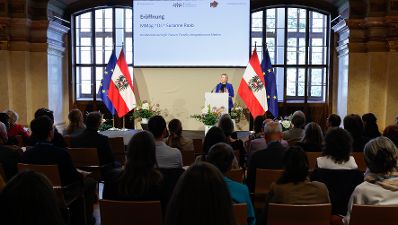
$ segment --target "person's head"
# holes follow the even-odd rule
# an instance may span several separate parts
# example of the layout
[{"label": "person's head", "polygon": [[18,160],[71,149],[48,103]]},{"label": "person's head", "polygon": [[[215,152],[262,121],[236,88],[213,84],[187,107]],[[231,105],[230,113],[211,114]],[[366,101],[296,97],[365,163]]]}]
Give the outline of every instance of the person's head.
[{"label": "person's head", "polygon": [[343,121],[344,127],[344,129],[348,131],[352,136],[355,139],[361,137],[364,129],[362,120],[360,116],[356,114],[350,114],[345,117]]},{"label": "person's head", "polygon": [[50,183],[47,178],[40,174],[32,171],[26,171],[20,173],[10,180],[2,192],[1,201],[1,213],[3,213],[3,217],[1,219],[4,224],[25,225],[34,225],[38,224],[43,225],[60,225],[64,224],[59,208],[57,204],[56,196]]},{"label": "person's head", "polygon": [[332,114],[328,116],[326,126],[328,127],[326,128],[330,128],[339,127],[341,124],[341,117],[339,115],[335,114]]},{"label": "person's head", "polygon": [[222,129],[218,127],[214,126],[215,127],[210,128],[206,134],[204,139],[203,146],[203,152],[206,156],[211,147],[215,144],[219,143],[220,142],[226,143],[227,139]]},{"label": "person's head", "polygon": [[343,163],[348,161],[350,157],[350,155],[352,151],[352,147],[353,141],[351,136],[346,130],[339,128],[331,128],[333,129],[329,129],[325,136],[325,144],[322,155],[329,157],[337,163]]},{"label": "person's head", "polygon": [[210,148],[210,149],[207,156],[207,161],[215,166],[224,174],[230,170],[232,169],[232,163],[235,156],[234,155],[233,150],[231,146],[225,143],[219,143],[214,145]]},{"label": "person's head", "polygon": [[43,115],[36,118],[31,121],[30,125],[32,132],[32,136],[36,137],[38,140],[45,141],[51,141],[54,136],[54,132],[53,121],[52,119],[45,115]]},{"label": "person's head", "polygon": [[156,115],[156,116],[151,117],[148,122],[148,130],[152,133],[155,138],[159,140],[164,138],[168,136],[168,132],[166,127],[166,123],[165,119],[161,116],[160,115]]},{"label": "person's head", "polygon": [[83,116],[82,112],[78,109],[73,109],[69,112],[68,117],[68,118],[71,124],[74,124],[79,125],[83,124]]},{"label": "person's head", "polygon": [[257,133],[261,133],[263,132],[264,120],[264,116],[257,116],[254,121],[254,131],[257,135]]},{"label": "person's head", "polygon": [[6,127],[8,130],[10,127],[10,120],[9,116],[5,113],[1,113],[0,111],[0,122],[2,122]]},{"label": "person's head", "polygon": [[274,120],[275,118],[275,117],[270,111],[266,111],[265,116],[264,115],[265,119],[269,119]]},{"label": "person's head", "polygon": [[41,116],[45,116],[44,115],[49,117],[53,122],[54,124],[54,116],[53,111],[50,110],[46,108],[41,108],[37,110],[34,115],[34,118],[37,118]]},{"label": "person's head", "polygon": [[362,119],[364,127],[364,135],[371,138],[375,137],[380,136],[380,132],[377,124],[377,120],[376,116],[372,113],[367,113],[362,116]]},{"label": "person's head", "polygon": [[291,121],[295,129],[296,128],[304,128],[304,127],[306,123],[306,118],[305,114],[301,111],[297,111],[293,113]]},{"label": "person's head", "polygon": [[226,84],[228,81],[228,75],[226,73],[222,73],[224,74],[221,74],[220,81],[222,84]]},{"label": "person's head", "polygon": [[229,114],[224,114],[224,116],[223,114],[219,120],[218,124],[218,128],[219,127],[222,129],[226,137],[230,137],[234,131],[234,125],[232,120]]},{"label": "person's head", "polygon": [[395,125],[398,125],[398,114],[395,119]]},{"label": "person's head", "polygon": [[284,162],[284,171],[277,183],[281,184],[286,183],[296,183],[305,181],[307,179],[309,172],[309,166],[308,159],[306,154],[301,147],[295,146],[288,148],[284,156],[283,164]]},{"label": "person's head", "polygon": [[5,125],[3,124],[5,123],[0,122],[0,145],[6,144],[8,141],[7,129]]},{"label": "person's head", "polygon": [[169,123],[168,126],[169,131],[171,136],[177,136],[175,137],[181,136],[182,132],[182,124],[180,120],[176,119],[172,119]]},{"label": "person's head", "polygon": [[384,136],[388,138],[398,147],[398,125],[391,125],[386,127],[383,133],[383,137]]},{"label": "person's head", "polygon": [[9,119],[10,125],[15,125],[19,118],[18,114],[14,111],[9,109],[7,110],[5,110],[4,113],[6,113],[8,115]]},{"label": "person's head", "polygon": [[320,147],[322,146],[323,140],[324,139],[321,127],[316,123],[315,122],[311,122],[305,126],[305,134],[302,141],[304,143],[308,143],[314,144]]},{"label": "person's head", "polygon": [[282,139],[282,127],[280,123],[273,121],[269,122],[264,125],[264,135],[265,139],[267,142],[268,143],[271,141],[278,141]]},{"label": "person's head", "polygon": [[165,220],[165,225],[208,225],[212,224],[217,225],[236,225],[235,219],[232,206],[232,200],[228,188],[220,171],[214,166],[205,162],[200,162],[192,165],[179,179],[169,203]]},{"label": "person's head", "polygon": [[397,147],[395,145],[391,140],[385,137],[378,137],[366,143],[364,150],[364,158],[368,168],[370,172],[378,174],[386,174],[394,171],[397,167],[398,153]]},{"label": "person's head", "polygon": [[90,112],[87,116],[86,121],[86,125],[87,129],[94,130],[98,130],[102,122],[102,116],[100,112]]}]

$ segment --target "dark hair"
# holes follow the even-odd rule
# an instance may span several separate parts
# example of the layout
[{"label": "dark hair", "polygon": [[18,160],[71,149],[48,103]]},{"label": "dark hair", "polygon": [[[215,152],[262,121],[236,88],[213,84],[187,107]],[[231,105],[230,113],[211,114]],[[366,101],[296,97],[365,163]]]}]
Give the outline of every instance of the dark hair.
[{"label": "dark hair", "polygon": [[397,168],[398,152],[397,148],[391,140],[385,137],[378,137],[373,139],[366,144],[364,150],[364,159],[370,172],[378,174],[386,174],[392,171]]},{"label": "dark hair", "polygon": [[309,166],[308,159],[306,154],[301,147],[297,146],[291,146],[286,152],[284,156],[283,163],[284,161],[284,171],[282,175],[277,182],[279,184],[292,183],[296,183],[305,181],[307,179],[309,172]]},{"label": "dark hair", "polygon": [[154,138],[152,134],[146,131],[142,131],[134,135],[128,144],[127,159],[125,167],[120,178],[119,189],[120,193],[126,196],[142,196],[154,186],[159,186],[162,181],[162,177],[160,173],[156,168],[158,167],[155,153],[156,147]]},{"label": "dark hair", "polygon": [[53,120],[51,120],[48,116],[44,115],[36,118],[31,121],[30,125],[32,132],[32,136],[33,136],[39,140],[46,140],[49,136],[50,132],[54,129],[53,126]]},{"label": "dark hair", "polygon": [[167,143],[170,147],[177,148],[181,150],[182,149],[182,145],[181,141],[182,137],[182,125],[180,120],[176,119],[173,119],[169,122],[168,127],[170,134],[168,138]]},{"label": "dark hair", "polygon": [[225,143],[217,143],[211,147],[206,158],[208,162],[214,165],[215,166],[224,174],[231,168],[234,157],[235,157],[231,146]]},{"label": "dark hair", "polygon": [[254,131],[255,133],[259,133],[263,131],[264,124],[263,124],[265,119],[264,116],[260,116],[262,115],[258,116],[257,116],[254,121]]},{"label": "dark hair", "polygon": [[151,117],[148,122],[148,127],[149,131],[153,134],[155,138],[157,138],[161,137],[163,133],[166,128],[166,123],[165,119],[161,116],[160,115],[156,115],[156,116]]},{"label": "dark hair", "polygon": [[269,119],[274,120],[275,118],[275,117],[270,111],[266,111],[265,115],[264,116],[265,118],[263,119]]},{"label": "dark hair", "polygon": [[335,114],[331,114],[331,116],[330,114],[327,120],[331,127],[339,127],[341,124],[341,117],[339,115]]},{"label": "dark hair", "polygon": [[326,133],[325,140],[325,144],[322,155],[331,157],[336,163],[341,163],[346,162],[349,160],[352,149],[353,140],[352,139],[350,135],[346,130],[339,128],[332,128]]},{"label": "dark hair", "polygon": [[318,148],[319,149],[318,152],[322,147],[322,146],[324,139],[322,131],[320,127],[317,123],[313,122],[311,122],[305,126],[305,133],[303,138],[301,142],[305,144],[312,144]]},{"label": "dark hair", "polygon": [[362,119],[364,127],[364,131],[363,135],[372,139],[377,137],[381,136],[377,123],[377,119],[375,115],[372,113],[367,113],[362,116]]},{"label": "dark hair", "polygon": [[222,129],[218,127],[213,127],[209,129],[204,139],[203,146],[203,152],[206,156],[207,155],[209,150],[213,145],[218,143],[221,142],[226,143],[226,137]]},{"label": "dark hair", "polygon": [[2,122],[6,127],[8,130],[10,127],[10,119],[7,113],[0,113],[0,122]]},{"label": "dark hair", "polygon": [[102,116],[100,112],[90,112],[87,116],[86,121],[86,125],[88,129],[98,130],[98,129],[101,124],[102,120]]},{"label": "dark hair", "polygon": [[50,110],[46,108],[41,108],[39,109],[35,112],[34,117],[37,118],[41,116],[45,116],[44,115],[49,117],[53,122],[54,124],[54,116],[53,111]]},{"label": "dark hair", "polygon": [[74,130],[80,128],[86,128],[86,127],[83,120],[84,120],[82,112],[78,109],[73,109],[69,112],[68,117],[69,121],[70,119],[70,123],[66,129],[66,133],[69,134],[73,133]]},{"label": "dark hair", "polygon": [[364,128],[362,120],[360,116],[356,114],[350,114],[345,117],[343,121],[344,125],[344,129],[348,131],[352,136],[353,139],[356,139],[362,137]]},{"label": "dark hair", "polygon": [[301,111],[296,111],[293,115],[291,121],[295,128],[303,128],[305,126],[306,120],[305,114]]},{"label": "dark hair", "polygon": [[398,147],[398,125],[391,125],[386,127],[383,133],[383,137],[384,136],[388,138]]},{"label": "dark hair", "polygon": [[20,173],[10,180],[3,190],[1,197],[1,207],[0,214],[2,214],[1,219],[4,224],[23,225],[63,225],[64,223],[57,203],[56,196],[50,183],[47,178],[40,174],[32,171],[25,171]]},{"label": "dark hair", "polygon": [[234,130],[234,126],[233,122],[231,118],[228,114],[224,114],[219,120],[218,125],[223,131],[226,137],[227,137],[231,136]]},{"label": "dark hair", "polygon": [[232,200],[228,189],[222,174],[217,168],[210,164],[205,162],[200,162],[192,165],[179,179],[169,203],[165,218],[165,225],[236,225],[235,219],[232,206]]}]

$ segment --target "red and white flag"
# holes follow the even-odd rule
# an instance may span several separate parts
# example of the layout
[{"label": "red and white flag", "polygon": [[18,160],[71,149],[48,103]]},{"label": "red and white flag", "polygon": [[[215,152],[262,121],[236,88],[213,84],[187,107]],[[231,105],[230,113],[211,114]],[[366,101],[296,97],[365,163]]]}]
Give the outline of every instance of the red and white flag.
[{"label": "red and white flag", "polygon": [[128,65],[127,65],[124,53],[122,49],[112,75],[111,80],[111,84],[109,87],[108,96],[116,110],[119,117],[122,117],[132,110],[136,107],[136,100],[134,92],[133,80],[129,72]]},{"label": "red and white flag", "polygon": [[250,111],[253,117],[254,118],[260,115],[264,115],[264,114],[268,109],[266,90],[264,78],[262,74],[262,70],[256,50],[255,48],[244,73],[238,90],[239,95],[247,107]]}]

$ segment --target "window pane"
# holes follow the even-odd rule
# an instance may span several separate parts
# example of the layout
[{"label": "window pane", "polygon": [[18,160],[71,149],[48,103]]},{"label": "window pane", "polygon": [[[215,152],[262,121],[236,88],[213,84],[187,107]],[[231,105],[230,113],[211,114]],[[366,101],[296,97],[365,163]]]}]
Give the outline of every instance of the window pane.
[{"label": "window pane", "polygon": [[77,99],[83,99],[92,98],[92,89],[91,72],[91,68],[89,67],[77,67],[76,70],[76,93]]},{"label": "window pane", "polygon": [[103,67],[96,67],[96,74],[95,72],[96,78],[96,89],[95,93],[98,93],[99,88],[101,84],[101,81],[103,77],[103,73],[104,69]]},{"label": "window pane", "polygon": [[298,69],[298,80],[297,87],[298,85],[297,90],[298,90],[297,92],[297,96],[304,97],[305,91],[305,69]]},{"label": "window pane", "polygon": [[286,95],[289,96],[296,96],[297,78],[297,69],[293,68],[288,68],[287,71],[287,80]]},{"label": "window pane", "polygon": [[273,69],[275,70],[274,71],[276,76],[277,89],[278,97],[278,101],[283,101],[284,93],[284,68],[282,67],[277,67]]},{"label": "window pane", "polygon": [[252,25],[252,32],[262,32],[263,28],[263,11],[259,11],[259,12],[252,13],[251,17]]}]

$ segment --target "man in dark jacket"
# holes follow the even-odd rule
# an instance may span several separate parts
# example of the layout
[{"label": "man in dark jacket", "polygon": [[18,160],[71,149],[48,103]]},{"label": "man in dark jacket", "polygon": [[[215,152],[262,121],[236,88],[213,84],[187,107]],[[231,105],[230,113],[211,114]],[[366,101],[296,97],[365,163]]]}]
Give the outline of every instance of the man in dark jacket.
[{"label": "man in dark jacket", "polygon": [[283,159],[285,152],[285,147],[281,144],[282,134],[282,130],[281,125],[277,122],[268,122],[264,127],[264,132],[265,138],[267,145],[268,145],[266,149],[255,152],[252,156],[248,166],[247,179],[247,186],[249,187],[249,191],[252,193],[254,192],[256,181],[256,168],[263,169],[283,169]]}]

